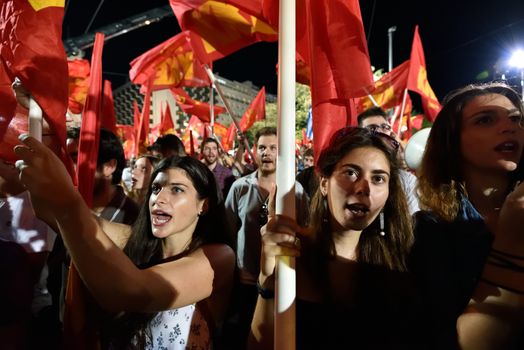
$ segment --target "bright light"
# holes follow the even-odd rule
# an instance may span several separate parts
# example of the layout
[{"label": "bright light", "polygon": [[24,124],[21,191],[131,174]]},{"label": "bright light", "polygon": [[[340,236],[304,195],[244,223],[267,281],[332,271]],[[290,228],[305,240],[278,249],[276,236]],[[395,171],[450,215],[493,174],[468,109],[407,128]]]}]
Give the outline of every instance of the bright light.
[{"label": "bright light", "polygon": [[524,50],[520,49],[519,49],[514,52],[513,53],[509,61],[509,65],[517,68],[522,69],[524,68]]},{"label": "bright light", "polygon": [[148,25],[152,22],[149,20],[147,20],[144,22],[146,26],[147,25]]}]

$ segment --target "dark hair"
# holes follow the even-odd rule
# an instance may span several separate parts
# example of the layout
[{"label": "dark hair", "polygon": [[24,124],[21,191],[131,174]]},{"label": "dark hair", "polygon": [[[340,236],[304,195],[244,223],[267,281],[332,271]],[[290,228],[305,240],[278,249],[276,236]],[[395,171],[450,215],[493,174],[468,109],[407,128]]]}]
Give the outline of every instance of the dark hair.
[{"label": "dark hair", "polygon": [[201,143],[202,147],[201,146],[202,150],[203,153],[204,146],[208,143],[215,143],[218,149],[220,150],[220,146],[217,140],[213,138],[209,137],[208,137]]},{"label": "dark hair", "polygon": [[262,136],[264,136],[277,135],[277,131],[276,127],[275,127],[267,126],[269,127],[264,127],[260,129],[256,132],[255,139],[255,143],[258,143],[259,138]]},{"label": "dark hair", "polygon": [[360,113],[357,117],[357,121],[359,126],[362,127],[362,125],[365,119],[378,116],[383,117],[387,122],[388,120],[387,114],[382,108],[378,107],[372,107]]},{"label": "dark hair", "polygon": [[112,184],[115,185],[120,183],[122,175],[123,170],[126,165],[125,157],[123,147],[121,142],[116,135],[112,132],[108,130],[104,129],[100,129],[99,149],[98,153],[97,164],[98,167],[102,166],[105,163],[113,159],[117,160],[116,161],[116,168],[112,175]]},{"label": "dark hair", "polygon": [[185,154],[185,148],[182,142],[179,137],[173,134],[167,134],[157,138],[157,139],[150,148],[150,150],[154,150],[162,153],[165,158],[172,155],[180,155]]},{"label": "dark hair", "polygon": [[[126,255],[140,268],[146,268],[164,262],[163,251],[163,240],[152,235],[149,205],[149,199],[152,193],[151,183],[159,173],[175,168],[183,170],[191,181],[196,190],[199,199],[208,199],[207,211],[200,216],[191,241],[186,251],[176,256],[168,258],[171,260],[176,260],[194,251],[205,244],[218,243],[224,243],[230,245],[230,237],[224,227],[226,227],[224,205],[218,201],[218,190],[213,173],[201,162],[189,156],[180,157],[172,156],[162,160],[152,173],[151,182],[148,187],[146,199],[142,205],[139,215],[133,227],[128,241],[124,248]],[[148,324],[156,314],[150,313],[127,313],[117,318],[106,330],[113,349],[128,349],[132,348],[143,349],[147,337],[150,337]]]},{"label": "dark hair", "polygon": [[303,156],[304,158],[309,156],[312,157],[314,156],[314,152],[313,149],[309,148],[308,148],[304,151]]},{"label": "dark hair", "polygon": [[[420,168],[418,182],[419,201],[424,208],[432,210],[442,219],[449,222],[455,219],[460,206],[459,194],[462,190],[463,183],[461,145],[460,147],[463,111],[467,104],[476,97],[491,94],[497,94],[507,97],[523,116],[524,108],[518,94],[508,85],[498,82],[490,83],[469,85],[451,92],[444,98],[443,107],[437,116],[429,135]],[[520,161],[517,169],[509,174],[510,184],[524,177],[524,156]]]},{"label": "dark hair", "polygon": [[[331,139],[329,144],[320,155],[316,167],[321,177],[327,178],[331,177],[339,161],[353,150],[364,147],[371,147],[379,150],[385,155],[390,165],[389,195],[384,206],[386,236],[382,237],[379,233],[379,217],[362,231],[357,248],[357,258],[359,263],[381,266],[393,271],[407,271],[407,255],[413,243],[413,229],[406,199],[400,180],[396,152],[396,148],[389,144],[391,138],[386,135],[363,128],[347,127],[336,132]],[[311,201],[311,224],[317,244],[315,248],[317,257],[317,265],[325,263],[335,255],[334,239],[329,222],[329,209],[324,203],[325,199],[319,188]]]}]

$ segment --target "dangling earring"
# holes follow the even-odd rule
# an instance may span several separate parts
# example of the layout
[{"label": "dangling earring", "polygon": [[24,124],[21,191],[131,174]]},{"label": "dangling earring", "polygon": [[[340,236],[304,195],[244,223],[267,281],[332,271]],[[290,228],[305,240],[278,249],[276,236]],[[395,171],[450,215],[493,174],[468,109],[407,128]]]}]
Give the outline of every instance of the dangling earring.
[{"label": "dangling earring", "polygon": [[382,209],[379,214],[379,221],[380,229],[379,234],[382,238],[383,237],[385,236],[384,223],[384,213]]},{"label": "dangling earring", "polygon": [[322,200],[324,212],[323,218],[322,220],[324,224],[328,223],[328,209],[327,196],[323,196]]}]

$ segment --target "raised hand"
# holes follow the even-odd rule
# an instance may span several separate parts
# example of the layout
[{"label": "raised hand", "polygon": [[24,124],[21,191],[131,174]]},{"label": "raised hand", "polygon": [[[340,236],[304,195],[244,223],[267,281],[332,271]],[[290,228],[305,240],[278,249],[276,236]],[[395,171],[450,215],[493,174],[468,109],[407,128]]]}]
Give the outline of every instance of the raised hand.
[{"label": "raised hand", "polygon": [[521,182],[507,197],[501,209],[498,220],[495,235],[494,248],[507,253],[520,256],[524,256],[524,182]]},{"label": "raised hand", "polygon": [[269,194],[268,209],[268,223],[261,228],[262,242],[261,265],[261,270],[259,278],[261,285],[269,276],[273,275],[276,263],[276,256],[291,256],[296,257],[300,255],[300,241],[296,235],[304,230],[297,224],[295,220],[283,215],[275,215],[275,206],[276,186],[273,185]]},{"label": "raised hand", "polygon": [[20,180],[30,193],[31,201],[36,214],[41,219],[51,225],[55,223],[56,218],[61,215],[67,215],[69,205],[83,199],[76,190],[69,175],[60,159],[47,147],[36,139],[25,134],[19,136],[24,145],[18,145],[13,149],[20,159],[16,164],[16,166],[20,172]]}]

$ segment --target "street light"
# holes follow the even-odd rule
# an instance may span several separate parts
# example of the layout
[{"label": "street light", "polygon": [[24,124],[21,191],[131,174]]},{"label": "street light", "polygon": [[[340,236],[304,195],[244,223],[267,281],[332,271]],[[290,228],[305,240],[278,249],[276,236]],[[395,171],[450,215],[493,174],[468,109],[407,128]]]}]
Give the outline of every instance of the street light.
[{"label": "street light", "polygon": [[396,30],[397,29],[396,26],[391,26],[393,27],[388,28],[388,72],[392,70],[393,68],[393,34]]},{"label": "street light", "polygon": [[509,65],[517,68],[520,69],[520,75],[521,81],[520,79],[521,89],[521,97],[524,102],[524,50],[520,49],[519,49],[515,51],[514,51],[509,61]]}]

